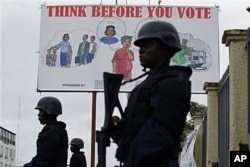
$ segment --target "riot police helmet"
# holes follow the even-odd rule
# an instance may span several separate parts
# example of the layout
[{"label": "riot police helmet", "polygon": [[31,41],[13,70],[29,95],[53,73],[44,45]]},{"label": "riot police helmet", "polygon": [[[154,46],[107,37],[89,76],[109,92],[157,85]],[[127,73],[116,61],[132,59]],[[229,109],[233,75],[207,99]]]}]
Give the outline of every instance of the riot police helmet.
[{"label": "riot police helmet", "polygon": [[134,43],[135,45],[140,47],[142,41],[148,39],[158,39],[163,42],[164,45],[169,47],[175,51],[176,52],[180,51],[181,49],[180,41],[178,33],[176,29],[171,23],[164,21],[152,21],[143,25],[139,31],[138,34],[137,38]]},{"label": "riot police helmet", "polygon": [[62,114],[62,106],[60,100],[54,97],[44,97],[40,99],[36,107],[34,108],[37,109],[44,111],[46,114],[51,115],[58,115]]},{"label": "riot police helmet", "polygon": [[84,143],[82,139],[78,138],[75,138],[71,140],[70,145],[74,145],[80,149],[84,148]]}]

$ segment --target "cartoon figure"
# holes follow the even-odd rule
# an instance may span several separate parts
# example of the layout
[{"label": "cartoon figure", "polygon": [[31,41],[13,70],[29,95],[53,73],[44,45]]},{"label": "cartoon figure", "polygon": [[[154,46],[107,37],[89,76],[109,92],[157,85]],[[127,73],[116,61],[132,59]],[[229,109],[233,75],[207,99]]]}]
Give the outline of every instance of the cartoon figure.
[{"label": "cartoon figure", "polygon": [[186,56],[188,59],[188,56],[190,56],[192,51],[191,48],[190,49],[187,45],[188,41],[187,39],[182,39],[181,47],[182,49],[174,55],[173,59],[174,61],[177,65],[181,65],[186,63]]},{"label": "cartoon figure", "polygon": [[97,49],[97,43],[95,41],[95,36],[91,36],[90,39],[90,45],[89,52],[87,58],[87,63],[91,63],[95,56]]},{"label": "cartoon figure", "polygon": [[52,53],[51,56],[52,62],[51,66],[54,67],[56,66],[56,62],[57,58],[56,49],[54,49],[56,48],[52,49]]},{"label": "cartoon figure", "polygon": [[61,48],[60,53],[60,63],[61,67],[66,67],[67,65],[67,56],[68,46],[71,46],[69,40],[69,34],[64,34],[63,36],[63,40],[58,44],[50,48],[54,48],[58,49]]},{"label": "cartoon figure", "polygon": [[89,52],[90,44],[87,40],[88,39],[88,35],[86,34],[84,34],[82,38],[83,41],[79,44],[77,55],[79,58],[80,56],[80,65],[85,65],[87,62],[87,56]]},{"label": "cartoon figure", "polygon": [[67,58],[67,68],[70,68],[71,64],[72,56],[73,52],[72,51],[72,47],[70,46],[68,47]]},{"label": "cartoon figure", "polygon": [[131,73],[133,65],[132,66],[132,61],[134,61],[134,53],[133,51],[129,49],[131,45],[132,36],[131,36],[126,35],[121,37],[121,42],[123,47],[115,51],[115,53],[112,60],[113,69],[114,73],[121,74],[125,75],[124,76],[123,80],[130,80],[132,75]]},{"label": "cartoon figure", "polygon": [[100,40],[102,43],[110,45],[111,44],[116,44],[118,41],[119,40],[115,37],[114,37],[116,34],[115,26],[111,25],[107,25],[109,26],[106,26],[106,29],[104,33],[106,36],[102,37]]},{"label": "cartoon figure", "polygon": [[47,66],[51,67],[51,49],[47,49],[46,60],[46,64]]}]

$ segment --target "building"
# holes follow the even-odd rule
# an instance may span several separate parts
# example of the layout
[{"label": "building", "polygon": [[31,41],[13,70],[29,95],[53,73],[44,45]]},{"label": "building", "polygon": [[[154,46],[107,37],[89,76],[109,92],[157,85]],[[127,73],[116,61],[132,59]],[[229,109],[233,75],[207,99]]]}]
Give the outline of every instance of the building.
[{"label": "building", "polygon": [[0,167],[15,167],[15,159],[16,141],[16,134],[0,126]]}]

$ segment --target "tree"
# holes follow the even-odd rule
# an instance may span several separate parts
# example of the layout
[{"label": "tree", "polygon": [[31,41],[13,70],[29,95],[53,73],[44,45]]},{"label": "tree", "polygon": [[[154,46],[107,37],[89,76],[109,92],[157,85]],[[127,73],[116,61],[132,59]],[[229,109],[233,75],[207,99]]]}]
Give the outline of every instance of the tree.
[{"label": "tree", "polygon": [[[191,106],[189,112],[191,116],[192,117],[196,115],[201,115],[203,116],[207,108],[208,107],[202,104],[199,104],[196,102],[191,101],[191,105],[190,103]],[[194,130],[194,122],[192,118],[190,119],[188,119],[186,123],[186,125],[184,129],[183,133],[181,137],[181,142],[184,142],[185,138],[186,138],[187,134]]]},{"label": "tree", "polygon": [[191,104],[189,105],[191,105],[190,109],[189,113],[190,112],[192,118],[194,115],[200,114],[198,115],[203,115],[205,111],[207,108],[205,105],[199,104],[196,102],[192,102],[191,100]]}]

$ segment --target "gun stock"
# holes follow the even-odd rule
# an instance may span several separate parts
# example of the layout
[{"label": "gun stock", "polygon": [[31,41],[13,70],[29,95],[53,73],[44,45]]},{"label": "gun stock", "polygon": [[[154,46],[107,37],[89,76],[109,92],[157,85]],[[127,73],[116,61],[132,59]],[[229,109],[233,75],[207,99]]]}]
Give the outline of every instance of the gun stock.
[{"label": "gun stock", "polygon": [[115,107],[118,107],[119,110],[122,115],[122,108],[119,101],[118,96],[119,91],[123,77],[123,75],[121,74],[114,74],[105,72],[103,73],[104,83],[104,89],[105,109],[105,115],[104,124],[100,131],[96,131],[96,141],[98,145],[97,149],[98,151],[98,160],[97,167],[106,167],[106,147],[110,146],[111,140],[110,142],[110,138],[112,134],[113,123],[112,122],[112,115]]}]

